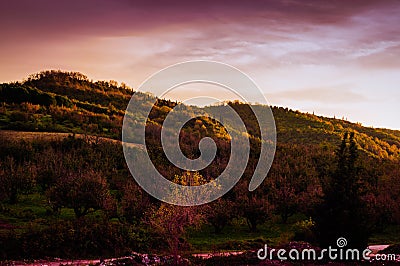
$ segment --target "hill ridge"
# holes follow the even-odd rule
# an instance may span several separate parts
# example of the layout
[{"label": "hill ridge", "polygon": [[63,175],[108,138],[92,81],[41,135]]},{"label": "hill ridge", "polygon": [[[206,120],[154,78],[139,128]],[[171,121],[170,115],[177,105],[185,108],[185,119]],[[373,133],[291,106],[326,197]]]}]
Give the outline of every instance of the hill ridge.
[{"label": "hill ridge", "polygon": [[[148,93],[135,91],[123,84],[119,85],[114,81],[93,81],[88,79],[86,75],[76,72],[54,71],[44,71],[31,75],[26,79],[20,82],[6,83],[0,84],[0,129],[27,131],[42,131],[89,134],[117,139],[121,139],[121,132],[122,122],[126,107],[132,95],[148,103],[156,102],[151,114],[151,119],[155,125],[160,126],[163,118],[178,103],[168,100],[158,99]],[[276,123],[278,138],[278,143],[317,145],[334,148],[340,140],[341,135],[346,131],[352,131],[356,133],[356,139],[362,150],[372,157],[398,159],[400,155],[400,131],[388,129],[367,127],[341,119],[325,117],[293,110],[288,108],[271,106]],[[192,106],[184,106],[189,114],[205,113],[211,113],[222,106],[207,106],[203,108]],[[216,128],[214,122],[202,120],[217,135],[223,136],[224,132]],[[229,103],[248,116],[244,103],[237,102]],[[258,125],[252,124],[251,127],[256,131]],[[254,108],[267,108],[264,106],[254,105]],[[139,113],[134,115],[138,116],[143,115]]]}]

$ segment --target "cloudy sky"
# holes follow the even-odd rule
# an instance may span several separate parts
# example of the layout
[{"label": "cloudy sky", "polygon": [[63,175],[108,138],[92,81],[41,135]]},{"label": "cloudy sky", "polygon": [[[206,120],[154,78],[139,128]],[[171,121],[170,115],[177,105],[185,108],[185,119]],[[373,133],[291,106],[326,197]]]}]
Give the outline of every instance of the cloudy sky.
[{"label": "cloudy sky", "polygon": [[400,129],[400,67],[400,2],[395,0],[313,1],[309,0],[197,1],[169,0],[160,1],[130,0],[75,0],[65,1],[43,0],[0,1],[0,82],[20,80],[29,74],[46,69],[57,69],[82,72],[94,80],[115,80],[126,83],[134,88],[139,86],[149,75],[167,66],[184,61],[198,59],[209,59],[233,65],[249,75],[260,87],[270,104],[328,116],[345,117],[354,122],[360,122],[368,126]]}]

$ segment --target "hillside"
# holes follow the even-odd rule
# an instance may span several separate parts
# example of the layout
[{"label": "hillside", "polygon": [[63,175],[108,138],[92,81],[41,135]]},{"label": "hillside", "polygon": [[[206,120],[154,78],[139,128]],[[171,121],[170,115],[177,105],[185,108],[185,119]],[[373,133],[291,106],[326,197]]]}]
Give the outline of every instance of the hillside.
[{"label": "hillside", "polygon": [[[271,168],[262,184],[250,193],[248,183],[259,161],[260,147],[260,128],[268,126],[263,120],[258,123],[248,105],[236,101],[202,108],[182,105],[178,106],[186,117],[192,117],[179,134],[181,151],[189,158],[199,158],[199,141],[204,137],[212,137],[218,149],[214,160],[205,168],[196,172],[185,171],[170,163],[162,149],[160,135],[164,119],[177,102],[155,98],[147,93],[137,92],[115,82],[93,82],[80,73],[70,72],[47,71],[32,75],[24,81],[0,84],[0,260],[53,257],[62,258],[84,258],[122,256],[136,252],[170,254],[177,243],[185,253],[234,250],[239,251],[257,250],[266,243],[274,247],[285,245],[292,241],[306,241],[316,245],[315,223],[324,194],[332,185],[344,182],[332,182],[339,168],[338,155],[341,147],[345,158],[356,158],[351,167],[357,174],[344,174],[341,178],[357,178],[347,182],[359,186],[361,204],[358,208],[368,226],[369,243],[399,243],[400,219],[400,181],[399,177],[400,131],[370,128],[343,120],[323,117],[282,108],[272,107],[277,129],[277,142],[276,153]],[[121,143],[121,129],[126,107],[132,95],[140,99],[143,105],[137,106],[137,112],[127,114],[133,123],[144,116],[145,105],[154,103],[146,124],[146,148],[154,166],[165,178],[183,185],[193,182],[197,185],[213,180],[225,170],[231,155],[231,138],[220,122],[207,116],[222,117],[227,128],[233,123],[224,115],[231,106],[244,122],[247,132],[233,132],[250,138],[250,155],[248,159],[240,157],[246,168],[237,184],[224,196],[208,204],[189,208],[166,204],[153,198],[134,182],[127,165]],[[132,149],[141,152],[143,148],[133,134],[128,138]],[[136,157],[134,163],[143,164],[140,157]],[[176,231],[164,231],[172,224]],[[254,104],[255,109],[268,107]],[[234,164],[232,172],[240,167]],[[347,142],[342,136],[350,136]],[[197,218],[187,220],[190,215]]]},{"label": "hillside", "polygon": [[[0,129],[32,131],[75,133],[88,134],[121,139],[121,132],[122,122],[126,107],[132,94],[150,103],[157,101],[152,95],[141,92],[135,92],[124,84],[119,85],[114,81],[91,81],[85,75],[75,72],[46,71],[31,75],[27,79],[20,82],[0,84]],[[400,131],[364,127],[360,124],[338,119],[323,117],[279,107],[272,107],[277,129],[278,143],[293,144],[319,145],[329,147],[336,147],[345,131],[354,131],[359,145],[368,155],[380,158],[399,158],[400,152]],[[164,117],[177,103],[159,99],[153,108],[150,119],[153,124],[160,126]],[[244,105],[237,103],[231,103],[241,116],[246,118],[249,135],[256,135],[259,124],[253,120],[247,118],[252,117],[251,110]],[[200,108],[186,106],[186,111],[190,114],[207,113],[222,114],[224,106],[212,106]],[[215,122],[207,120],[203,117],[202,119],[208,130],[218,130],[217,135],[224,136],[225,131],[216,126]],[[262,106],[254,106],[254,108],[266,108]]]}]

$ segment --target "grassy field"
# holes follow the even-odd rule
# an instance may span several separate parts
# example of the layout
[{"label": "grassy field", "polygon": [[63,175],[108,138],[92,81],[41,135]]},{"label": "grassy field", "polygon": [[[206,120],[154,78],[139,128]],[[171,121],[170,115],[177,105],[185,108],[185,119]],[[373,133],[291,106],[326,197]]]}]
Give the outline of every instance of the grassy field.
[{"label": "grassy field", "polygon": [[207,225],[202,227],[200,231],[195,231],[190,234],[189,240],[195,252],[207,252],[211,251],[214,252],[229,251],[252,250],[256,250],[262,247],[266,244],[273,246],[277,246],[288,242],[294,234],[291,223],[286,225],[267,222],[259,227],[257,232],[251,232],[243,220],[235,220],[232,225],[227,226],[222,233],[218,234],[214,233],[212,228]]},{"label": "grassy field", "polygon": [[48,205],[45,196],[38,193],[33,194],[19,196],[17,204],[4,203],[0,205],[1,212],[0,213],[0,229],[11,226],[18,231],[19,230],[23,230],[32,224],[33,222],[38,225],[42,224],[46,224],[46,221],[58,219],[68,220],[76,218],[72,209],[63,208],[60,213],[56,216],[52,213],[51,209]]},{"label": "grassy field", "polygon": [[[8,130],[0,130],[0,134],[5,137],[11,140],[23,140],[27,141],[38,140],[58,140],[66,138],[72,135],[72,133],[47,132],[27,132]],[[75,137],[84,139],[87,138],[93,141],[98,140],[109,141],[117,143],[120,141],[112,139],[103,137],[99,137],[91,135],[79,134],[74,134]]]}]

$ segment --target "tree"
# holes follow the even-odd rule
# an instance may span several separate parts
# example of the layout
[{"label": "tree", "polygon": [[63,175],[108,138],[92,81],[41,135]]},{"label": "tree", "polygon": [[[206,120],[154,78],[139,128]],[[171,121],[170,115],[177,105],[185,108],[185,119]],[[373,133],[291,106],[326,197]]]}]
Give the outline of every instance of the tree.
[{"label": "tree", "polygon": [[264,194],[261,189],[251,192],[248,191],[248,183],[244,182],[237,185],[236,199],[238,206],[238,214],[244,218],[245,218],[249,228],[251,232],[256,232],[258,225],[265,222],[270,216],[272,212],[273,208],[272,204],[268,198],[268,194]]},{"label": "tree", "polygon": [[19,194],[28,192],[35,186],[36,167],[30,163],[17,163],[13,157],[6,157],[4,161],[0,161],[0,200],[8,199],[11,204],[17,203]]},{"label": "tree", "polygon": [[324,194],[323,201],[316,209],[316,235],[321,247],[326,247],[335,243],[338,238],[343,237],[348,240],[348,247],[357,248],[366,248],[368,239],[370,226],[366,204],[362,199],[361,191],[364,185],[359,175],[360,170],[357,165],[358,153],[354,133],[349,134],[345,132],[340,148],[336,151],[337,162],[337,166],[335,171],[330,178],[329,182],[324,188]]},{"label": "tree", "polygon": [[[201,206],[189,206],[189,207],[173,205],[165,203],[161,203],[160,207],[152,209],[148,217],[148,222],[152,228],[167,244],[170,251],[174,258],[174,264],[177,265],[180,263],[180,259],[179,255],[184,249],[188,247],[185,237],[189,227],[198,227],[204,222],[204,215]],[[180,176],[175,176],[174,182],[183,185],[200,185],[205,183],[204,178],[196,172],[187,172]],[[192,195],[175,195],[185,197]]]},{"label": "tree", "polygon": [[56,184],[47,191],[48,200],[50,204],[55,211],[59,210],[63,207],[72,208],[77,218],[79,218],[91,212],[101,209],[108,211],[112,211],[112,208],[115,208],[114,200],[109,193],[108,185],[105,178],[101,176],[101,174],[90,169],[84,173],[69,172],[65,177],[61,177],[56,183]]},{"label": "tree", "polygon": [[121,207],[122,215],[128,222],[133,224],[143,220],[144,216],[146,212],[150,207],[151,202],[149,197],[147,193],[136,184],[135,185],[134,181],[128,180],[123,189],[123,196],[121,202]]},{"label": "tree", "polygon": [[270,194],[275,208],[275,212],[280,215],[283,223],[287,223],[288,218],[297,213],[302,212],[306,214],[316,205],[322,193],[318,176],[310,158],[311,150],[307,150],[306,155],[301,153],[307,148],[295,145],[288,148],[284,147],[280,147],[275,159],[275,162],[268,176],[269,186],[271,190]]},{"label": "tree", "polygon": [[221,233],[224,227],[229,223],[231,219],[235,216],[234,209],[235,204],[231,201],[227,199],[221,198],[218,199],[210,203],[205,206],[205,215],[207,222],[213,226],[214,228],[214,232],[217,234]]},{"label": "tree", "polygon": [[379,165],[383,170],[385,172],[380,174],[379,179],[376,180],[376,184],[368,195],[366,195],[366,199],[372,212],[375,219],[376,229],[380,230],[384,229],[386,225],[391,224],[400,224],[400,205],[398,204],[400,201],[400,169],[398,160],[393,161],[389,160],[385,162],[383,162]]},{"label": "tree", "polygon": [[298,177],[292,176],[281,175],[271,180],[274,184],[271,184],[274,209],[277,215],[281,215],[282,223],[286,224],[288,219],[293,215],[301,212],[306,214],[318,203],[318,198],[321,194],[321,190],[319,185],[313,177],[297,176]]}]

